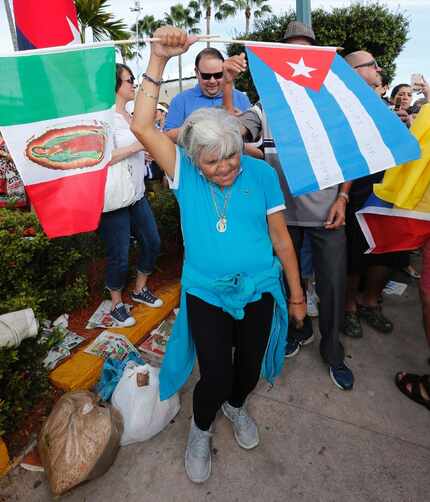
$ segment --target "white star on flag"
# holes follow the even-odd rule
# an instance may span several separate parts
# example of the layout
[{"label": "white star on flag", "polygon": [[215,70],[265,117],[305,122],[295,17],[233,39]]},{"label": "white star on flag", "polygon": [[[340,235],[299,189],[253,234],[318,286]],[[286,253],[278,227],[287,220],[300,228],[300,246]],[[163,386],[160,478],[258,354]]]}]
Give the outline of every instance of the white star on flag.
[{"label": "white star on flag", "polygon": [[287,61],[288,64],[293,68],[294,72],[292,76],[292,77],[303,76],[308,78],[312,78],[313,77],[309,73],[316,70],[316,68],[306,66],[303,57],[302,57],[298,63],[294,63]]}]

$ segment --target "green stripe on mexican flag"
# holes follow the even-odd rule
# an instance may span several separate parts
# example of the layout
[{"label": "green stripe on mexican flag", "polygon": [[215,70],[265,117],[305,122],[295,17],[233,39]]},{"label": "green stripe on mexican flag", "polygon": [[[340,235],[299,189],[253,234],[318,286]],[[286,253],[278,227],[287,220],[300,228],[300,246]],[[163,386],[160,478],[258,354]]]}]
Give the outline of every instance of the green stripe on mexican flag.
[{"label": "green stripe on mexican flag", "polygon": [[111,158],[113,144],[112,140],[113,108],[115,97],[115,55],[114,46],[106,47],[83,47],[39,50],[29,54],[23,52],[0,58],[0,130],[23,180],[32,204],[44,230],[49,238],[91,231],[97,228],[104,202],[104,191],[108,164]]}]

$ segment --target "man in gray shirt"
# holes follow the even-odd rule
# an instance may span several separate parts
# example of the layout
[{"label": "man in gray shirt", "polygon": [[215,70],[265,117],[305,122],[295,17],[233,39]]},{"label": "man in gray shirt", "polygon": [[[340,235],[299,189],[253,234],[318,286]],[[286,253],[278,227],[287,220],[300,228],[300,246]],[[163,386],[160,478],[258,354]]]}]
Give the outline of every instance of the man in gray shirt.
[{"label": "man in gray shirt", "polygon": [[[286,202],[286,222],[298,256],[301,249],[305,230],[309,236],[311,243],[317,293],[320,299],[319,316],[319,329],[321,334],[320,351],[323,360],[328,364],[330,377],[336,386],[344,391],[352,389],[354,380],[352,372],[344,363],[344,349],[339,340],[339,334],[343,323],[346,280],[346,241],[344,228],[346,205],[349,199],[348,194],[351,183],[347,183],[297,197],[292,196],[285,177],[270,133],[265,125],[265,115],[254,107],[239,116],[245,131],[245,140],[254,141],[263,135],[265,160],[271,164],[277,171]],[[307,317],[303,328],[299,329],[290,325],[286,357],[291,357],[297,354],[302,346],[313,341],[312,323]],[[310,27],[295,21],[288,25],[284,39],[286,43],[309,45],[315,43],[315,35]]]}]

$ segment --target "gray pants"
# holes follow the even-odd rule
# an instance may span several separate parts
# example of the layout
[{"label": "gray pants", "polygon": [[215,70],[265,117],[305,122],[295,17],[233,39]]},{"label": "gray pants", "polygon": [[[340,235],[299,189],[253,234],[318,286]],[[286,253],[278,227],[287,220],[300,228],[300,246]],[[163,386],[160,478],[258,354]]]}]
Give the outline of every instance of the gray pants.
[{"label": "gray pants", "polygon": [[[344,349],[339,340],[339,333],[343,323],[346,285],[346,240],[344,228],[333,230],[327,230],[322,227],[310,227],[288,226],[289,231],[299,260],[305,230],[308,234],[311,243],[313,268],[315,272],[316,290],[320,300],[319,309],[319,329],[321,334],[320,351],[323,360],[331,366],[336,366],[342,363],[344,359]],[[289,332],[289,337],[300,336],[294,327],[290,325]]]}]

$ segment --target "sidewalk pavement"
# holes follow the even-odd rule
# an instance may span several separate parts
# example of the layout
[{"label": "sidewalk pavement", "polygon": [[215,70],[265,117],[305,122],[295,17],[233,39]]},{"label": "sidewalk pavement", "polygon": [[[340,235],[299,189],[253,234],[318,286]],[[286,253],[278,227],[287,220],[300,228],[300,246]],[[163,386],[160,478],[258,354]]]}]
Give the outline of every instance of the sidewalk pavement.
[{"label": "sidewalk pavement", "polygon": [[[196,380],[196,372],[183,390],[181,411],[172,424],[158,436],[149,441],[122,448],[114,465],[104,476],[77,488],[63,498],[69,502],[121,502],[220,501],[273,502],[277,501],[366,502],[425,502],[430,500],[430,411],[404,397],[395,387],[394,376],[397,371],[430,372],[427,360],[429,353],[423,332],[417,282],[409,281],[410,285],[402,297],[385,297],[384,310],[396,325],[392,335],[381,335],[366,327],[363,339],[343,339],[346,348],[347,362],[355,374],[356,382],[353,392],[339,391],[330,381],[327,369],[320,359],[317,343],[302,349],[296,357],[288,361],[277,386],[270,390],[265,382],[260,382],[248,405],[260,428],[261,444],[253,451],[242,450],[235,443],[229,423],[221,415],[217,420],[213,448],[213,475],[204,485],[194,485],[185,477],[183,457],[191,415],[192,388]],[[11,475],[0,481],[0,501],[43,502],[53,500],[43,474],[27,472],[18,467]],[[398,278],[407,283],[404,275]]]}]

